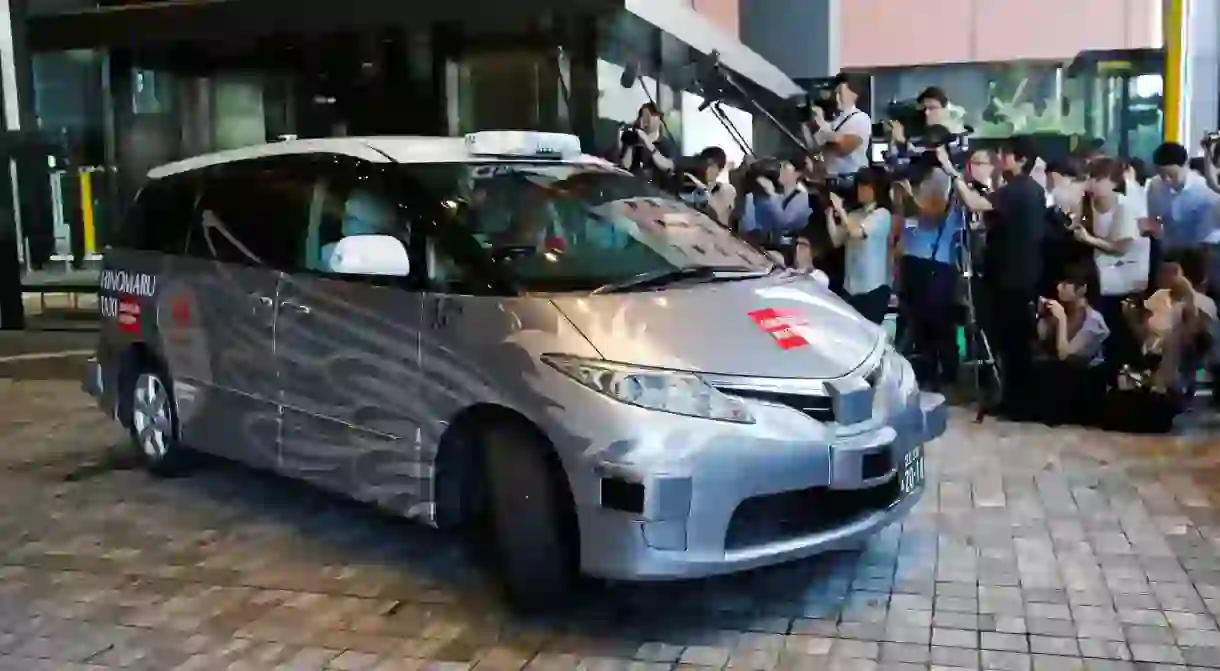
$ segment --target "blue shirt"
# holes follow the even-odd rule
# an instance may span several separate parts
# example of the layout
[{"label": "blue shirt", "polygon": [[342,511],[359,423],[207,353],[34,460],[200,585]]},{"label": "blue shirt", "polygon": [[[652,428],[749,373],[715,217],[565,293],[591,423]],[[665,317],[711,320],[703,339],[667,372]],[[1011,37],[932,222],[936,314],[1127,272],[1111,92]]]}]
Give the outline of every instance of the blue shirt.
[{"label": "blue shirt", "polygon": [[867,213],[859,212],[850,215],[861,217],[860,225],[865,234],[862,239],[854,240],[849,238],[844,242],[845,250],[845,271],[844,288],[848,294],[857,295],[864,294],[883,286],[889,286],[891,277],[889,245],[892,217],[889,209],[879,208]]},{"label": "blue shirt", "polygon": [[1185,185],[1179,190],[1158,177],[1148,183],[1148,216],[1161,219],[1163,244],[1166,251],[1200,246],[1217,227],[1216,214],[1220,195],[1211,190],[1202,176],[1191,171],[1187,177]]},{"label": "blue shirt", "polygon": [[801,190],[782,195],[778,194],[769,198],[755,199],[754,194],[747,194],[744,204],[740,229],[744,232],[760,231],[785,235],[796,233],[807,226],[812,212],[807,192]]},{"label": "blue shirt", "polygon": [[[939,225],[931,225],[912,219],[906,219],[901,236],[903,256],[936,261],[940,263],[951,264],[955,262],[953,253],[957,238],[963,229],[964,218],[960,208],[953,208],[946,216],[942,232]],[[939,245],[937,241],[939,235]]]}]

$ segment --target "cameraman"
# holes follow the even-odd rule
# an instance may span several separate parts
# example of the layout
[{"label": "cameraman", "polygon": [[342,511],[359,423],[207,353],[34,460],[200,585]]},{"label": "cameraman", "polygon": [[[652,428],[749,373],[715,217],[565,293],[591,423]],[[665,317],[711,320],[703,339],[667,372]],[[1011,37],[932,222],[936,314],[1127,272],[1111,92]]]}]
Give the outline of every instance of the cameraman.
[{"label": "cameraman", "polygon": [[[906,137],[906,128],[896,119],[887,122],[890,135],[890,145],[887,155],[887,161],[897,165],[909,161],[912,157],[923,153],[929,148],[922,145],[915,139]],[[944,125],[945,121],[944,117],[949,103],[947,96],[940,87],[930,86],[920,93],[915,101],[924,114],[925,126]]]},{"label": "cameraman", "polygon": [[674,170],[674,161],[677,151],[672,141],[663,132],[662,117],[655,104],[649,102],[640,106],[635,124],[628,126],[624,126],[616,139],[616,149],[621,167],[642,178],[655,182]]},{"label": "cameraman", "polygon": [[682,196],[685,201],[704,210],[723,226],[729,226],[736,200],[736,189],[729,183],[718,181],[728,164],[727,154],[719,147],[714,146],[706,148],[695,156],[694,170],[683,173],[683,179],[694,187],[694,191]]},{"label": "cameraman", "polygon": [[856,103],[867,87],[867,83],[860,78],[840,73],[836,78],[833,93],[838,113],[831,122],[827,120],[825,110],[819,105],[810,106],[811,122],[801,127],[806,144],[813,150],[822,152],[827,175],[833,183],[837,181],[844,182],[870,163],[869,156],[869,141],[871,136],[872,124],[869,115],[856,107]]},{"label": "cameraman", "polygon": [[1015,137],[999,151],[1000,165],[1005,174],[1005,183],[987,196],[981,194],[962,178],[943,148],[936,150],[942,168],[952,177],[954,189],[960,201],[970,210],[983,213],[988,239],[983,283],[991,310],[1002,377],[1000,413],[1019,419],[1027,416],[1028,400],[1032,393],[1029,374],[1033,357],[1032,345],[1035,338],[1035,299],[1041,270],[1041,250],[1046,230],[1046,192],[1030,175],[1037,158],[1029,138]]}]

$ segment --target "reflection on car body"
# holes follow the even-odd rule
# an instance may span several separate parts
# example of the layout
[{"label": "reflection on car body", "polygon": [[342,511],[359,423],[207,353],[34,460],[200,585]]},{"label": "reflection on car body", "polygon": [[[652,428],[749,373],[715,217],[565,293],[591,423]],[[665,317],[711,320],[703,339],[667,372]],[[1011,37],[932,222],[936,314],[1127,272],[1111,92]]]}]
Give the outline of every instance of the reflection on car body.
[{"label": "reflection on car body", "polygon": [[[919,392],[909,366],[882,334],[808,275],[789,272],[700,213],[597,159],[581,155],[575,137],[526,133],[482,133],[466,138],[348,138],[286,142],[190,159],[153,170],[104,272],[150,277],[149,291],[129,291],[132,281],[103,284],[102,296],[142,307],[135,325],[106,316],[87,387],[128,429],[148,465],[159,473],[181,468],[191,449],[211,452],[308,481],[440,527],[487,520],[511,597],[527,604],[561,597],[575,571],[620,579],[670,579],[724,573],[815,554],[865,539],[909,510],[923,489],[923,446],[946,428],[943,398]],[[549,147],[544,157],[530,150],[532,141]]]}]

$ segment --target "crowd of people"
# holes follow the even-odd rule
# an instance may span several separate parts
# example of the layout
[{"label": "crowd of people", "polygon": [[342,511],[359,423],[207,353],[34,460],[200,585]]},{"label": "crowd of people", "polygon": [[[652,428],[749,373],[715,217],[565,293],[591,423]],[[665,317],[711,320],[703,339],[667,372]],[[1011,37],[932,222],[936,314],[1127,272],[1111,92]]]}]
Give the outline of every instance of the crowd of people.
[{"label": "crowd of people", "polygon": [[[802,130],[807,144],[820,153],[820,161],[806,153],[733,168],[720,148],[705,149],[687,180],[696,186],[690,198],[717,220],[799,268],[827,275],[828,285],[867,318],[880,324],[897,305],[897,339],[915,364],[922,386],[940,390],[959,382],[959,328],[973,318],[993,348],[1000,373],[999,403],[990,411],[1015,420],[1086,424],[1131,431],[1166,431],[1195,394],[1200,369],[1220,370],[1220,356],[1213,352],[1218,330],[1216,299],[1220,294],[1220,189],[1215,148],[1205,139],[1200,160],[1178,143],[1161,144],[1148,163],[1108,156],[1095,144],[1075,153],[1045,157],[1030,137],[1013,137],[996,148],[954,153],[942,118],[949,99],[937,87],[929,88],[919,98],[930,128],[944,136],[933,143],[907,137],[901,125],[889,123],[890,143],[886,166],[869,163],[872,121],[855,106],[862,84],[841,76],[833,90],[839,114],[829,119],[816,105]],[[624,165],[659,155],[654,110],[642,109],[642,141]],[[968,341],[969,355],[985,359],[981,336]],[[663,170],[673,159],[649,163],[650,170]],[[968,282],[971,298],[968,312],[963,297]]]}]

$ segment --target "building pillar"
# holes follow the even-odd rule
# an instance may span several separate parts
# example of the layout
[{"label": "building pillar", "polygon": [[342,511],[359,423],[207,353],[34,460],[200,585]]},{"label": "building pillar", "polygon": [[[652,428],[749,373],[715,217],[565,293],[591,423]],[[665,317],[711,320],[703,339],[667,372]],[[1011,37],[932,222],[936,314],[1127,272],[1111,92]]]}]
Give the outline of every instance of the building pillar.
[{"label": "building pillar", "polygon": [[[22,298],[22,225],[36,217],[39,210],[25,207],[38,172],[28,170],[30,154],[36,154],[23,139],[36,130],[33,109],[32,71],[25,43],[25,0],[0,0],[0,101],[3,111],[3,149],[0,153],[0,330],[24,329],[25,319]],[[44,157],[41,173],[45,183],[46,165]]]}]

